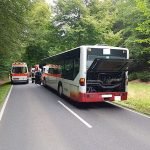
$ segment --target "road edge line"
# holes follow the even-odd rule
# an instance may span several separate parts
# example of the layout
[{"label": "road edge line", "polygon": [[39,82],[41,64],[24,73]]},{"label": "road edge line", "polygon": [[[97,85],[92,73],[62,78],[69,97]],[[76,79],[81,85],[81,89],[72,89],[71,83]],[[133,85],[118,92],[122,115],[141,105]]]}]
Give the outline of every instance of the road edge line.
[{"label": "road edge line", "polygon": [[115,103],[110,102],[106,102],[108,103],[121,108],[129,111],[144,117],[150,119],[150,116],[149,116],[145,114],[143,114],[135,110],[133,110],[129,108],[125,107]]},{"label": "road edge line", "polygon": [[0,121],[1,121],[6,107],[7,103],[11,93],[13,86],[12,84],[11,86],[6,98],[5,97],[5,102],[4,103],[1,110],[0,111]]},{"label": "road edge line", "polygon": [[87,122],[83,119],[77,114],[74,112],[68,107],[60,101],[57,102],[60,104],[67,110],[72,114],[78,119],[85,125],[89,128],[92,128],[92,126]]}]

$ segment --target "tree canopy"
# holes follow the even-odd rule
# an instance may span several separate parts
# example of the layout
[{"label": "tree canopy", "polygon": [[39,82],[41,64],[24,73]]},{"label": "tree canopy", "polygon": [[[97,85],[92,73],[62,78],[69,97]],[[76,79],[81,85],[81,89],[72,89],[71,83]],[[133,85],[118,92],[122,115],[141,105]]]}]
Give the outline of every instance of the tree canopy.
[{"label": "tree canopy", "polygon": [[17,60],[19,60],[22,56],[22,48],[24,36],[25,28],[25,23],[24,18],[27,11],[30,6],[30,0],[22,0],[18,1],[14,0],[1,0],[0,3],[0,76],[2,76],[5,72],[6,70],[7,72],[12,61]]},{"label": "tree canopy", "polygon": [[26,61],[31,66],[39,62],[41,59],[65,50],[85,44],[105,44],[115,46],[127,47],[130,51],[130,55],[135,61],[135,67],[138,71],[140,65],[144,71],[150,69],[150,5],[149,0],[104,0],[106,1],[98,0],[57,0],[52,6],[43,0],[22,0],[18,1],[12,0],[4,0],[0,2],[0,72],[8,69],[12,61]]}]

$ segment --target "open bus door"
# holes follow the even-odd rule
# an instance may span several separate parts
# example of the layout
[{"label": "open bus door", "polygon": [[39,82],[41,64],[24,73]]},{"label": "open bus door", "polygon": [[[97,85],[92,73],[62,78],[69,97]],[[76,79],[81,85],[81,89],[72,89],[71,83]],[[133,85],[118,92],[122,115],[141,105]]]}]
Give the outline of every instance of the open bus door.
[{"label": "open bus door", "polygon": [[87,72],[87,91],[90,92],[91,92],[90,90],[97,92],[107,92],[111,91],[118,92],[125,92],[126,88],[127,80],[128,80],[127,73],[129,65],[131,61],[132,60],[126,59],[104,59],[96,58],[93,62],[89,68]]}]

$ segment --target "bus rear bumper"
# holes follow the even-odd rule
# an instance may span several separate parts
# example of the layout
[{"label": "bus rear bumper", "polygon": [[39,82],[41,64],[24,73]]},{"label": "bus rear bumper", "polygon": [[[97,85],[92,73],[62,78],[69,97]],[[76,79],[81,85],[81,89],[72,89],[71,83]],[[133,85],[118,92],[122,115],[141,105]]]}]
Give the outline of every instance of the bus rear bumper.
[{"label": "bus rear bumper", "polygon": [[118,101],[127,100],[127,92],[100,92],[96,93],[80,93],[79,96],[79,101],[82,102],[97,102],[112,101]]}]

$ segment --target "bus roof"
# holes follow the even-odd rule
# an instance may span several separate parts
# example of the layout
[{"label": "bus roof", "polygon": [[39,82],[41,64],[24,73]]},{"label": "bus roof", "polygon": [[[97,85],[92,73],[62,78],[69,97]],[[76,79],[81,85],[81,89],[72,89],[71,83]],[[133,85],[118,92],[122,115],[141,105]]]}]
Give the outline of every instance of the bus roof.
[{"label": "bus roof", "polygon": [[127,48],[117,47],[104,45],[100,45],[96,44],[97,45],[82,45],[78,47],[68,50],[62,52],[51,56],[49,56],[45,58],[41,59],[41,61],[43,61],[52,57],[55,56],[66,53],[67,52],[75,50],[75,49],[83,47],[88,48],[97,48],[110,49],[117,49],[115,50],[119,49],[118,50],[120,49],[129,51],[128,50]]},{"label": "bus roof", "polygon": [[46,68],[60,68],[60,65],[48,64],[42,67]]}]

